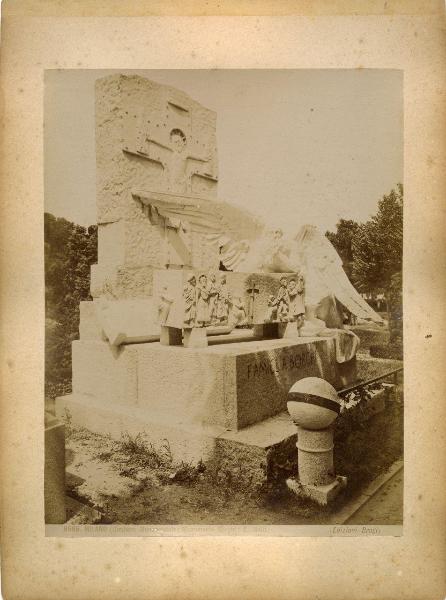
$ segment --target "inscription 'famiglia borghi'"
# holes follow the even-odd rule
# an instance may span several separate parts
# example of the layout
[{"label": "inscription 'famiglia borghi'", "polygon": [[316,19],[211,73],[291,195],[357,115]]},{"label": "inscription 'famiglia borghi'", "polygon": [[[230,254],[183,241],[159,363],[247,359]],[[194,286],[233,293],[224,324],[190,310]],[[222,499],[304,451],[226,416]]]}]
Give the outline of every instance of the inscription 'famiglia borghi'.
[{"label": "inscription 'famiglia borghi'", "polygon": [[285,354],[272,360],[267,358],[258,361],[252,362],[247,365],[247,379],[258,378],[267,375],[276,375],[282,371],[295,369],[310,366],[316,363],[316,355],[315,351],[310,349],[296,354]]}]

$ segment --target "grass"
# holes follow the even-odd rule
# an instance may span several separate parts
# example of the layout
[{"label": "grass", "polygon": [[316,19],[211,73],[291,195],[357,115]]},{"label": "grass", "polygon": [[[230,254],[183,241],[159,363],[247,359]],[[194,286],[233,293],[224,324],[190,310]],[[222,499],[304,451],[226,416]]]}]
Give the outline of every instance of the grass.
[{"label": "grass", "polygon": [[166,524],[291,524],[324,523],[329,515],[402,456],[403,444],[403,403],[392,400],[387,402],[386,410],[366,420],[358,407],[345,412],[338,418],[335,436],[335,472],[348,476],[348,486],[330,507],[318,507],[307,500],[296,497],[285,485],[286,472],[260,490],[247,490],[233,473],[217,467],[174,461],[167,439],[158,448],[147,442],[143,433],[134,437],[125,432],[119,441],[69,426],[67,430],[70,443],[88,453],[91,460],[101,462],[113,468],[119,478],[129,478],[133,483],[129,495],[111,495],[102,498],[103,523]]}]

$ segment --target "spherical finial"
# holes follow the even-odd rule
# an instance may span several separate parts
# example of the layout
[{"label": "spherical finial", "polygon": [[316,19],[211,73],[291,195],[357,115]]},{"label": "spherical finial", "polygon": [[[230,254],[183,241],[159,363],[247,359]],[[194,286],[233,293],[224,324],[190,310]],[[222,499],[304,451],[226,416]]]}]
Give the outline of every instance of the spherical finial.
[{"label": "spherical finial", "polygon": [[314,430],[324,429],[330,426],[336,419],[340,411],[340,400],[334,387],[329,383],[323,379],[315,377],[307,377],[296,382],[289,390],[287,406],[289,414],[295,423],[300,426],[307,429]]}]

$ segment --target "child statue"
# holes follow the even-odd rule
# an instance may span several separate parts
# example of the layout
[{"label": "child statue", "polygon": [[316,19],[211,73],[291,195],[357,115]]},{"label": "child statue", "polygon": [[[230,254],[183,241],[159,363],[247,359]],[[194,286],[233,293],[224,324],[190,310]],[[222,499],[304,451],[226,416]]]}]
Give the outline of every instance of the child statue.
[{"label": "child statue", "polygon": [[188,278],[183,290],[184,308],[184,328],[191,328],[195,326],[195,324],[197,313],[197,305],[196,301],[197,299],[196,280],[195,275],[191,274]]},{"label": "child statue", "polygon": [[210,324],[209,301],[210,296],[207,281],[207,276],[203,274],[199,276],[199,281],[197,287],[196,315],[196,321],[198,327],[205,327]]}]

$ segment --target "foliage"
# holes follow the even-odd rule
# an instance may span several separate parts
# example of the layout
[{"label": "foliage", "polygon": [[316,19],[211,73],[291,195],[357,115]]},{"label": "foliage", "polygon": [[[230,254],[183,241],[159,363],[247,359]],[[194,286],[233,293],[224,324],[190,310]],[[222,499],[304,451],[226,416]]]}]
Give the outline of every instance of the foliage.
[{"label": "foliage", "polygon": [[397,460],[401,458],[403,451],[403,416],[404,408],[402,402],[386,401],[386,409],[364,421],[360,410],[348,410],[343,412],[336,421],[335,438],[335,472],[348,476],[348,486],[345,495],[351,497],[363,486],[385,471]]},{"label": "foliage", "polygon": [[379,201],[377,214],[364,224],[360,225],[354,238],[352,247],[353,253],[353,268],[352,272],[353,280],[358,289],[365,292],[383,290],[388,298],[392,277],[402,271],[403,233],[403,186],[399,183],[397,190],[393,190]]},{"label": "foliage", "polygon": [[327,231],[325,235],[333,245],[338,253],[343,263],[343,267],[348,277],[351,278],[352,274],[354,257],[353,254],[353,241],[358,232],[360,226],[357,222],[350,220],[340,219],[336,226],[336,232]]},{"label": "foliage", "polygon": [[403,240],[403,186],[399,184],[396,190],[392,190],[379,201],[377,213],[366,222],[361,224],[351,220],[340,219],[336,227],[336,232],[327,231],[326,236],[336,249],[343,262],[343,267],[347,275],[358,290],[373,294],[384,293],[388,304],[389,320],[389,327],[391,331],[391,343],[402,344],[402,262]]},{"label": "foliage", "polygon": [[383,344],[371,345],[369,350],[372,357],[388,359],[399,360],[403,360],[403,348],[401,343],[394,343],[386,345]]},{"label": "foliage", "polygon": [[403,317],[402,294],[402,273],[400,272],[394,274],[391,279],[388,298],[389,314],[390,343],[402,348],[403,334]]},{"label": "foliage", "polygon": [[87,229],[45,212],[44,228],[45,236],[45,274],[46,308],[45,365],[45,391],[47,397],[53,397],[60,393],[66,393],[70,390],[71,372],[71,342],[78,337],[79,319],[79,301],[91,299],[89,294],[90,274],[90,265],[97,261],[97,226],[92,226]]}]

